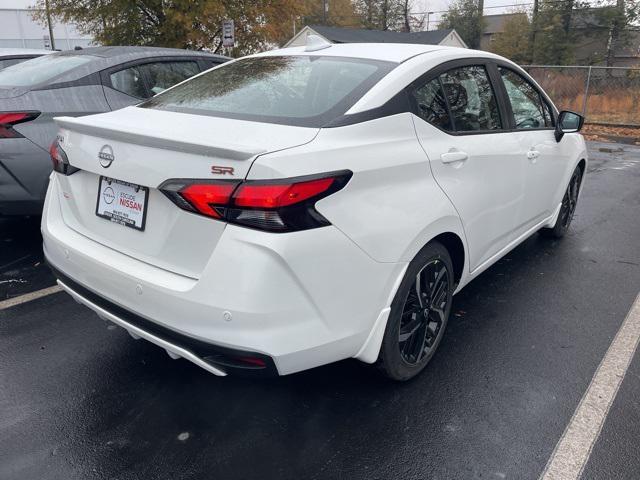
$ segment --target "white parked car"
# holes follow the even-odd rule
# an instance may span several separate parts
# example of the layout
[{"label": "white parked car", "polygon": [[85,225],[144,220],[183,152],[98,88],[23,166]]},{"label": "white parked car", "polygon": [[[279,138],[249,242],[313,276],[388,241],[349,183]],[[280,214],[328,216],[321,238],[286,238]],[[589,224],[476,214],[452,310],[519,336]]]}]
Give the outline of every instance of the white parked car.
[{"label": "white parked car", "polygon": [[371,44],[326,45],[314,38],[309,45],[246,57],[209,70],[131,108],[80,118],[58,118],[59,135],[51,150],[54,165],[42,220],[45,254],[65,291],[103,317],[164,348],[173,358],[184,357],[218,376],[233,372],[285,375],[350,357],[378,365],[391,378],[404,381],[418,374],[433,356],[444,334],[454,294],[535,231],[561,237],[572,221],[588,157],[580,130],[583,118],[571,112],[558,113],[548,96],[520,67],[503,58],[486,52],[425,45]]}]

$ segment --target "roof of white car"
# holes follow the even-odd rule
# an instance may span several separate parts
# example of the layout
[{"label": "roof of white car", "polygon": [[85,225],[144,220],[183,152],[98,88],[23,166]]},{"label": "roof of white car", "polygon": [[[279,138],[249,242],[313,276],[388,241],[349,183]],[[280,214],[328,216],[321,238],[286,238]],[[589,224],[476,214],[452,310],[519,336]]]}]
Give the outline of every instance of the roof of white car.
[{"label": "roof of white car", "polygon": [[351,43],[347,44],[332,44],[324,48],[312,51],[307,51],[305,47],[295,47],[268,51],[259,54],[256,56],[304,55],[323,56],[334,56],[380,60],[400,63],[412,57],[426,53],[443,50],[447,50],[456,56],[463,52],[468,56],[474,56],[479,52],[468,49],[435,45],[405,44],[375,43]]},{"label": "roof of white car", "polygon": [[0,57],[18,56],[25,55],[42,55],[49,54],[54,52],[50,50],[38,49],[13,48],[0,48]]}]

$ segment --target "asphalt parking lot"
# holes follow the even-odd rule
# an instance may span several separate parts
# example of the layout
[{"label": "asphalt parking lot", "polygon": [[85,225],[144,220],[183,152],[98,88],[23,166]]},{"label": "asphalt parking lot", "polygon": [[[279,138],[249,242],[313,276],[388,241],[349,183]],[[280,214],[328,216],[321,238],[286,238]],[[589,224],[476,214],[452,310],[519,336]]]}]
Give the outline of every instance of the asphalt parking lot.
[{"label": "asphalt parking lot", "polygon": [[[452,317],[441,348],[424,374],[408,384],[396,384],[380,379],[372,368],[348,361],[277,379],[217,378],[184,360],[172,361],[163,350],[143,341],[134,342],[125,331],[105,322],[61,292],[0,310],[0,479],[400,479],[535,479],[540,475],[640,290],[640,147],[590,143],[591,158],[586,183],[570,234],[561,241],[547,240],[535,235],[455,296]],[[640,479],[640,358],[635,354],[581,477],[587,479]],[[36,220],[0,220],[0,301],[53,285],[53,278],[43,263]]]}]

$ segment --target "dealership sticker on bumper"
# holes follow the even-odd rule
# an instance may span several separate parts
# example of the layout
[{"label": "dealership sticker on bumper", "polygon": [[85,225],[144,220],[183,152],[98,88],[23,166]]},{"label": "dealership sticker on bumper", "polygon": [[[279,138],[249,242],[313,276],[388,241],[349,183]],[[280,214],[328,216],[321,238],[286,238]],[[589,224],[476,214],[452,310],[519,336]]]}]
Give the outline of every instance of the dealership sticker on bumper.
[{"label": "dealership sticker on bumper", "polygon": [[148,197],[148,188],[126,182],[100,176],[99,182],[98,195],[96,209],[96,215],[116,223],[142,231],[144,230],[145,226]]}]

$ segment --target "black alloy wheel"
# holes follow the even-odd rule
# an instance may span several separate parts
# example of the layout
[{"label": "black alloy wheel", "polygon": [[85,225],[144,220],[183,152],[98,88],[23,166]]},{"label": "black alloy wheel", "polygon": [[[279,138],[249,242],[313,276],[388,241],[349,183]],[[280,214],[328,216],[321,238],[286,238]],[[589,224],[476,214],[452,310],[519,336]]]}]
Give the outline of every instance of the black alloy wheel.
[{"label": "black alloy wheel", "polygon": [[424,247],[409,265],[392,303],[378,362],[379,367],[386,376],[392,379],[403,381],[414,377],[424,369],[435,353],[444,334],[451,308],[453,292],[455,288],[452,261],[446,248],[438,242],[432,242]]},{"label": "black alloy wheel", "polygon": [[409,365],[417,365],[426,356],[430,355],[442,333],[445,322],[445,311],[447,304],[447,296],[449,289],[449,275],[443,262],[438,259],[433,259],[418,272],[409,290],[401,316],[398,341],[401,358]]},{"label": "black alloy wheel", "polygon": [[577,205],[581,184],[583,174],[582,170],[578,165],[572,175],[564,195],[556,223],[552,228],[543,228],[540,232],[545,236],[555,238],[560,238],[564,236],[568,230],[573,219]]}]

